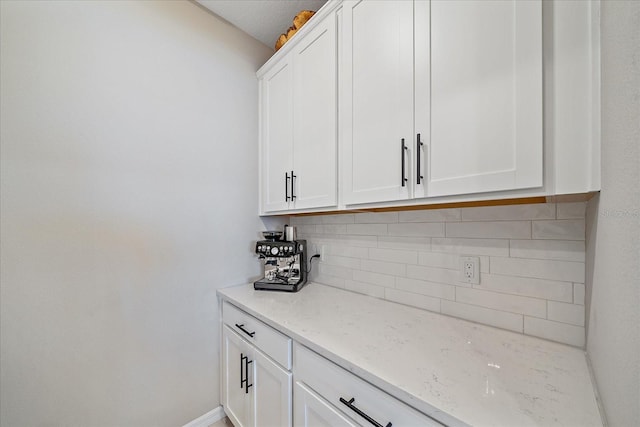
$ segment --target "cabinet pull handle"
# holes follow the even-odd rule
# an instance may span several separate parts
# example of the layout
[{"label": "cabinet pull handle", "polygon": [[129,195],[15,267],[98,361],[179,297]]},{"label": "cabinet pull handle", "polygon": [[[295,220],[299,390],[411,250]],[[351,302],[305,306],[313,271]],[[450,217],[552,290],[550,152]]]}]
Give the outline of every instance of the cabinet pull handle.
[{"label": "cabinet pull handle", "polygon": [[248,382],[249,370],[249,364],[253,362],[248,360],[248,357],[245,357],[245,372],[246,376],[244,384],[245,384],[245,394],[248,394],[249,392],[249,388],[253,386],[253,384],[249,384]]},{"label": "cabinet pull handle", "polygon": [[241,330],[243,332],[250,337],[254,337],[255,333],[255,330],[254,332],[250,332],[248,331],[244,328],[244,324],[235,324],[235,326]]},{"label": "cabinet pull handle", "polygon": [[296,198],[295,194],[294,193],[294,179],[298,176],[294,175],[294,171],[292,169],[291,174],[291,199],[293,202]]},{"label": "cabinet pull handle", "polygon": [[241,352],[240,363],[240,389],[242,389],[246,380],[244,377],[243,367],[244,363],[244,360],[248,358],[242,353]]},{"label": "cabinet pull handle", "polygon": [[401,141],[401,186],[404,187],[406,186],[407,179],[405,176],[405,153],[407,149],[404,138],[402,138]]},{"label": "cabinet pull handle", "polygon": [[[249,367],[248,365],[253,362],[248,360],[248,356],[246,356],[241,352],[240,371],[240,389],[245,388],[245,393],[248,394],[248,389],[254,384],[248,384]],[[244,364],[244,370],[242,369]]]},{"label": "cabinet pull handle", "polygon": [[288,202],[290,198],[289,195],[288,191],[289,189],[289,182],[290,178],[287,171],[286,173],[285,171],[285,179],[286,177],[285,184],[285,201],[287,201]]},{"label": "cabinet pull handle", "polygon": [[368,415],[354,405],[353,404],[356,398],[352,398],[348,401],[340,396],[340,402],[347,406],[347,407],[355,412],[366,420],[373,425],[377,427],[392,427],[392,423],[390,422],[384,426],[376,421]]},{"label": "cabinet pull handle", "polygon": [[421,154],[422,148],[425,144],[421,142],[421,135],[419,132],[417,135],[416,149],[417,165],[416,175],[417,177],[417,184],[421,184],[421,179],[425,179],[424,178],[421,174]]}]

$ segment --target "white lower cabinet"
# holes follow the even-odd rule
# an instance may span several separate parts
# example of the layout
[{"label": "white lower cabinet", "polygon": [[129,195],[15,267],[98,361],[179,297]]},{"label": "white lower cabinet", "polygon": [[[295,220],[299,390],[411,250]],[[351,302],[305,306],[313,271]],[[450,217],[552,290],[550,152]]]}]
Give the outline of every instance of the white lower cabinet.
[{"label": "white lower cabinet", "polygon": [[307,387],[302,383],[296,382],[294,390],[294,425],[304,427],[344,427],[342,426],[354,427],[358,425],[343,415],[330,404]]},{"label": "white lower cabinet", "polygon": [[236,427],[258,426],[275,427],[292,425],[292,407],[291,403],[292,387],[292,374],[277,364],[267,356],[231,329],[228,325],[224,325],[222,335],[223,393],[223,404],[226,414]]},{"label": "white lower cabinet", "polygon": [[443,426],[441,424],[305,347],[294,342],[284,334],[225,301],[222,305],[222,338],[221,349],[222,403],[226,414],[235,427],[255,427],[326,426],[330,427],[379,425],[384,426]]},{"label": "white lower cabinet", "polygon": [[334,421],[334,416],[339,416],[337,424],[330,423],[326,425],[357,425],[369,427],[375,425],[400,427],[401,426],[443,426],[436,421],[417,411],[400,401],[312,351],[300,345],[294,344],[294,374],[296,382],[296,390],[302,389],[306,394],[301,397],[296,396],[296,404],[294,408],[295,426],[317,425],[309,422],[315,416],[321,425],[328,420]]}]

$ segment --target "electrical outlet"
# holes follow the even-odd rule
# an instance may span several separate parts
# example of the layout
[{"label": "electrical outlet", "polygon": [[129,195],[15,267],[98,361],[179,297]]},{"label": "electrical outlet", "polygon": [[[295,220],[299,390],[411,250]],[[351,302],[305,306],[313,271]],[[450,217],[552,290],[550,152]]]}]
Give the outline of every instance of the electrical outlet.
[{"label": "electrical outlet", "polygon": [[461,281],[466,283],[473,284],[479,284],[479,264],[480,262],[479,257],[475,257],[462,256],[460,259],[461,277]]}]

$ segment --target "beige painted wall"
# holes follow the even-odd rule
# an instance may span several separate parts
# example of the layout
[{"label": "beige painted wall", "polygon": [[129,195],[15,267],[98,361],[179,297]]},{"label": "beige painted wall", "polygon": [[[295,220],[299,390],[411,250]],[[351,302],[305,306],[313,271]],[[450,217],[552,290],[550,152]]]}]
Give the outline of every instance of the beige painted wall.
[{"label": "beige painted wall", "polygon": [[218,355],[218,323],[215,288],[247,282],[260,273],[251,245],[265,225],[257,216],[257,84],[254,71],[272,54],[265,46],[188,1],[5,1],[1,4],[1,361],[1,426],[65,425],[90,426],[174,426],[183,424],[219,406]]},{"label": "beige painted wall", "polygon": [[602,108],[602,189],[600,197],[589,201],[587,217],[587,298],[590,302],[587,348],[609,425],[613,427],[640,426],[640,307],[640,175],[640,1],[603,1],[601,13]]}]

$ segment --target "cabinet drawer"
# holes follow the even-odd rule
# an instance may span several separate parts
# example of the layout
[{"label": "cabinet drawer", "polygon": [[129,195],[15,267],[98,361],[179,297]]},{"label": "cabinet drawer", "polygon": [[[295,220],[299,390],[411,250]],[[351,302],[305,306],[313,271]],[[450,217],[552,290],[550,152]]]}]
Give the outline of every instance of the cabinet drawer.
[{"label": "cabinet drawer", "polygon": [[286,369],[291,370],[291,339],[252,316],[246,313],[229,303],[225,301],[222,308],[223,322],[245,339],[253,344],[267,355]]},{"label": "cabinet drawer", "polygon": [[294,349],[294,359],[295,363],[294,372],[295,381],[304,383],[341,411],[363,426],[371,426],[371,422],[364,417],[368,416],[384,427],[390,423],[395,427],[406,426],[443,426],[440,423],[415,410],[397,399],[366,382],[353,374],[302,346],[295,344]]}]

